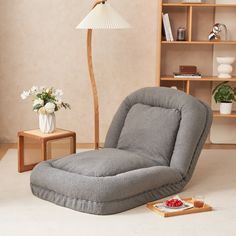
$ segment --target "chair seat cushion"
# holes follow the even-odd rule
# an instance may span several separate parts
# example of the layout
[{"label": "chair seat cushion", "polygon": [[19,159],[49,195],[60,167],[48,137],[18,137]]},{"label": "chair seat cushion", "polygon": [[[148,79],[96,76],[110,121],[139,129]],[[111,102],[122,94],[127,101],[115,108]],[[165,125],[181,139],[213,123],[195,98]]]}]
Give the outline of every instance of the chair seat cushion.
[{"label": "chair seat cushion", "polygon": [[101,177],[112,176],[122,173],[137,169],[149,167],[154,166],[159,164],[159,163],[151,159],[143,157],[131,152],[123,150],[107,148],[108,149],[102,149],[98,151],[90,151],[73,155],[71,156],[56,160],[51,162],[52,167],[76,174],[87,176]]},{"label": "chair seat cushion", "polygon": [[[34,169],[31,175],[31,187],[33,194],[41,198],[75,210],[95,214],[111,214],[121,212],[152,200],[166,196],[167,193],[172,194],[177,192],[183,187],[181,183],[182,177],[179,172],[172,168],[165,166],[158,166],[151,160],[144,160],[143,158],[125,151],[110,149],[102,149],[104,150],[76,154],[65,158],[43,162],[37,165]],[[110,154],[111,161],[107,160]],[[96,156],[99,160],[95,160]]]}]

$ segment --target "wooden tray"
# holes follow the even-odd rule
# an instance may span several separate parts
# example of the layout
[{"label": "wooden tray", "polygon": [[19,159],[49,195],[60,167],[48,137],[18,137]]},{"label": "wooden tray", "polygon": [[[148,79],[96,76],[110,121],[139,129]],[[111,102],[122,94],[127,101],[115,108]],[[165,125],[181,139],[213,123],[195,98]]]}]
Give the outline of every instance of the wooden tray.
[{"label": "wooden tray", "polygon": [[[211,211],[213,210],[212,207],[205,203],[204,207],[200,208],[198,208],[194,207],[189,209],[176,211],[174,212],[163,212],[153,206],[158,203],[160,203],[163,201],[155,201],[147,204],[146,207],[155,212],[159,214],[164,217],[178,216],[181,215],[196,213]],[[187,202],[193,203],[193,198],[183,198],[182,200],[186,201]]]}]

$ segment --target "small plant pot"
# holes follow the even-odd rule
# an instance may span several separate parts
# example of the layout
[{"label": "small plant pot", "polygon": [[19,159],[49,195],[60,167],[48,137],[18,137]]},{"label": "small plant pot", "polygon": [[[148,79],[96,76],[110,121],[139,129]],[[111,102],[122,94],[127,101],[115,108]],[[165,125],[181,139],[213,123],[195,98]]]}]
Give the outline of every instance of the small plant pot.
[{"label": "small plant pot", "polygon": [[232,103],[220,103],[220,114],[231,114],[232,112]]}]

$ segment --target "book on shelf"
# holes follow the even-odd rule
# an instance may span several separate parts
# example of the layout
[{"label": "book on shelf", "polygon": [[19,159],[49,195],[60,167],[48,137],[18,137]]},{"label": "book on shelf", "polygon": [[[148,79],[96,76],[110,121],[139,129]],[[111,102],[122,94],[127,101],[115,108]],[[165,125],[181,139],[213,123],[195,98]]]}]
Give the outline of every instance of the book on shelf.
[{"label": "book on shelf", "polygon": [[170,21],[168,13],[164,14],[162,14],[162,16],[164,28],[166,39],[166,41],[174,41],[174,40],[171,27]]},{"label": "book on shelf", "polygon": [[183,79],[187,78],[185,79],[189,78],[194,79],[198,79],[202,78],[202,75],[200,73],[188,74],[174,73],[174,78],[179,78]]}]

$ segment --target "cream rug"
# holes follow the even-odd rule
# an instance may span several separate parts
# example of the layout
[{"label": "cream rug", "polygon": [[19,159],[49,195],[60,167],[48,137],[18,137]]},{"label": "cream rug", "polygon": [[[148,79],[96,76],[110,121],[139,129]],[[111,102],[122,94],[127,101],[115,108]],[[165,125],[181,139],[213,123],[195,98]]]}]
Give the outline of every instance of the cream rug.
[{"label": "cream rug", "polygon": [[63,208],[37,198],[32,195],[29,186],[30,171],[22,174],[17,173],[17,150],[9,150],[0,162],[0,236],[55,236],[90,236],[94,235],[99,236],[155,236],[159,235],[164,236],[193,236],[197,235],[210,236],[236,236],[236,151],[232,150],[205,150],[202,154],[197,169],[191,182],[180,196],[204,195],[208,203],[216,209],[212,212],[202,213],[182,216],[167,218],[163,218],[150,211],[143,206],[137,208],[132,210],[115,215],[109,216],[98,216],[90,215]]}]

